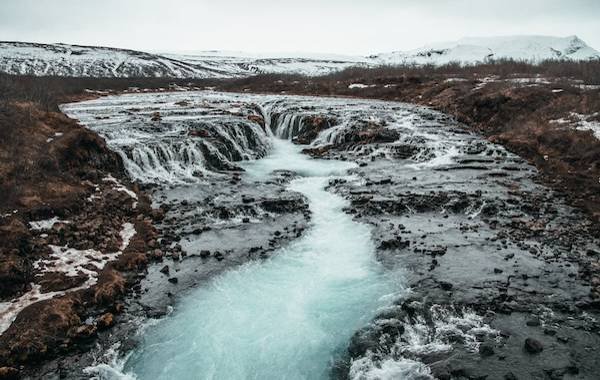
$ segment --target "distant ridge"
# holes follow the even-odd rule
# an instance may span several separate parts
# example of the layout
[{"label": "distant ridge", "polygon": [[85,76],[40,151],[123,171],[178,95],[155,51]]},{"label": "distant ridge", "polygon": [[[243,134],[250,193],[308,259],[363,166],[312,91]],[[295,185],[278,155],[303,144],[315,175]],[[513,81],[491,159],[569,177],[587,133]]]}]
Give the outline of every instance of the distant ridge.
[{"label": "distant ridge", "polygon": [[576,36],[562,37],[540,36],[506,36],[496,37],[463,38],[457,41],[432,44],[413,50],[378,54],[366,57],[329,54],[308,54],[304,57],[300,54],[258,54],[212,51],[183,54],[155,54],[126,49],[62,44],[45,44],[22,42],[0,42],[0,72],[15,74],[42,76],[46,75],[84,77],[156,77],[179,78],[215,78],[240,77],[263,73],[297,73],[307,75],[321,75],[341,70],[353,66],[370,67],[384,65],[417,64],[430,64],[439,65],[451,62],[470,64],[504,58],[537,62],[548,59],[569,60],[579,60],[600,59],[600,53]]},{"label": "distant ridge", "polygon": [[416,63],[421,64],[443,64],[451,62],[474,63],[505,58],[528,61],[534,63],[550,59],[563,60],[579,60],[600,59],[600,53],[589,46],[582,40],[576,36],[562,37],[540,36],[503,36],[501,37],[476,37],[464,38],[457,41],[432,44],[414,50],[379,54],[369,57],[386,64]]}]

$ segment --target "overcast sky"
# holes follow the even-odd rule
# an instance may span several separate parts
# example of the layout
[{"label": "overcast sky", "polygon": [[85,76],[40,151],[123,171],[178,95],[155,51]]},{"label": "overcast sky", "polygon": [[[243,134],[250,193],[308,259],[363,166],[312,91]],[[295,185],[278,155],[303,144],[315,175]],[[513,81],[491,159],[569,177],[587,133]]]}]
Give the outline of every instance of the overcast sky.
[{"label": "overcast sky", "polygon": [[57,42],[111,46],[156,51],[237,50],[252,52],[316,52],[350,54],[364,54],[416,48],[428,43],[456,39],[466,36],[480,36],[534,34],[562,36],[577,35],[594,48],[600,49],[600,0],[297,0],[166,0],[0,0],[0,40],[14,40],[40,42]]}]

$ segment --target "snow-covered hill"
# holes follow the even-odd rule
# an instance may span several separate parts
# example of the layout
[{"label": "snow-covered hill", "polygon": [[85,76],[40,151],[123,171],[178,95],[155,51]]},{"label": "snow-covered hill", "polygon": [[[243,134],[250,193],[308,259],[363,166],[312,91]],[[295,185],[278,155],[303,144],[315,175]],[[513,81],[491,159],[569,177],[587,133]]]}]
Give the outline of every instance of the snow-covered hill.
[{"label": "snow-covered hill", "polygon": [[0,72],[15,74],[50,75],[85,77],[161,77],[184,78],[215,78],[247,76],[262,73],[296,73],[313,76],[326,74],[354,66],[372,67],[382,65],[417,64],[444,64],[450,62],[469,64],[495,59],[506,58],[536,62],[547,59],[583,60],[600,58],[600,53],[575,36],[567,37],[532,36],[509,36],[504,37],[466,38],[457,41],[433,44],[415,50],[384,53],[367,57],[313,54],[255,54],[212,51],[181,54],[159,54],[112,48],[79,46],[62,44],[42,44],[19,42],[0,42]]},{"label": "snow-covered hill", "polygon": [[443,64],[451,62],[459,62],[468,64],[496,59],[508,58],[536,62],[549,59],[568,60],[577,60],[600,59],[600,53],[588,45],[576,36],[564,37],[538,36],[506,36],[500,37],[463,38],[457,41],[432,44],[410,51],[402,51],[380,54],[369,57],[384,64],[401,64],[405,63],[428,64]]},{"label": "snow-covered hill", "polygon": [[244,52],[201,51],[184,54],[162,54],[166,57],[194,64],[200,64],[233,72],[237,72],[241,75],[248,75],[264,73],[296,73],[311,76],[323,75],[350,67],[368,65],[369,60],[365,57],[345,56],[338,55],[292,54],[277,53],[273,54],[251,54]]},{"label": "snow-covered hill", "polygon": [[218,67],[198,63],[185,62],[159,55],[130,50],[101,47],[94,47],[60,44],[42,44],[19,42],[0,42],[0,71],[12,74],[50,75],[82,77],[169,77],[188,78],[229,77],[240,73],[226,71]]}]

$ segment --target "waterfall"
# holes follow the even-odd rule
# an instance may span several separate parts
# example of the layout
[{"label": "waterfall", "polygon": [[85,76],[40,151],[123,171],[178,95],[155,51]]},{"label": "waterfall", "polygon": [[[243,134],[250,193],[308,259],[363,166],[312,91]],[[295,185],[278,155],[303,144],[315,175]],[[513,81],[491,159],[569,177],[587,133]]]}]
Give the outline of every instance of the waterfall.
[{"label": "waterfall", "polygon": [[[205,102],[192,108],[183,109],[174,102],[162,105],[159,112],[143,110],[143,95],[119,97],[110,97],[90,102],[69,105],[64,107],[65,111],[77,118],[83,123],[104,137],[111,148],[120,154],[128,174],[134,180],[144,183],[190,183],[198,181],[205,177],[218,175],[224,171],[242,170],[236,162],[264,157],[269,150],[272,133],[268,108],[263,108],[251,103],[236,104],[217,100]],[[252,118],[257,112],[262,114],[266,124],[264,128]],[[97,107],[98,101],[105,107]],[[155,113],[161,117],[154,117]]]},{"label": "waterfall", "polygon": [[282,139],[291,140],[296,136],[302,131],[304,127],[303,122],[304,115],[297,113],[286,113],[282,114],[275,114],[272,116],[271,127],[274,132],[275,136]]}]

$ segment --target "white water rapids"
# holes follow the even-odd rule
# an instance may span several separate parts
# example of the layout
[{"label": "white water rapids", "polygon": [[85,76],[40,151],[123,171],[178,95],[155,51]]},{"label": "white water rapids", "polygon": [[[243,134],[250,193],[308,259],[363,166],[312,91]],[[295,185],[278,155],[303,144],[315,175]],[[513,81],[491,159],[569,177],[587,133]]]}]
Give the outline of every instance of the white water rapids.
[{"label": "white water rapids", "polygon": [[246,164],[247,174],[258,180],[265,180],[273,169],[295,169],[304,176],[291,182],[290,188],[308,197],[314,225],[305,235],[279,252],[267,262],[253,262],[219,276],[206,286],[199,288],[183,298],[175,312],[144,333],[142,346],[130,356],[123,371],[137,379],[316,379],[328,377],[330,366],[338,354],[342,354],[354,331],[366,324],[397,287],[374,259],[374,249],[368,226],[354,222],[342,209],[347,201],[323,189],[332,175],[343,175],[352,164],[336,161],[312,160],[301,154],[297,147],[286,141],[276,139],[271,156]]}]

